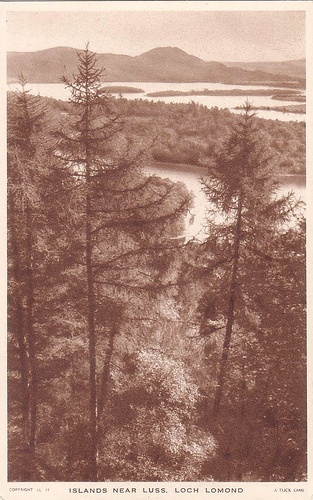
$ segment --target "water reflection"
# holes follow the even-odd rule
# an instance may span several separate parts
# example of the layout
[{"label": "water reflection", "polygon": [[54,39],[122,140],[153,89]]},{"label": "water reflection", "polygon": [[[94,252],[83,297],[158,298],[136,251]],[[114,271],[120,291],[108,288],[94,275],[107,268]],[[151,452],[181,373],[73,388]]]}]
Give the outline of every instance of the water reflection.
[{"label": "water reflection", "polygon": [[[185,235],[187,239],[191,239],[195,237],[201,240],[205,237],[204,229],[206,222],[206,208],[208,204],[205,195],[202,190],[200,181],[201,177],[205,176],[205,170],[199,167],[194,166],[163,164],[152,164],[146,170],[148,174],[159,176],[163,178],[168,178],[175,182],[180,182],[184,183],[189,191],[191,191],[194,197],[194,206],[191,210],[186,219],[186,224]],[[305,201],[306,177],[303,175],[282,175],[277,178],[279,183],[278,190],[278,195],[286,195],[290,192],[293,192],[296,198]]]}]

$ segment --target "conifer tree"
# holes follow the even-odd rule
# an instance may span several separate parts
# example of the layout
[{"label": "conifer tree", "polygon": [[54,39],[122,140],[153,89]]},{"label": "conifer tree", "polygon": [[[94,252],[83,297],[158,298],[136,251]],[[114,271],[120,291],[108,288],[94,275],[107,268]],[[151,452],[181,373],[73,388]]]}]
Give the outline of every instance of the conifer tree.
[{"label": "conifer tree", "polygon": [[37,371],[36,338],[34,310],[35,302],[34,282],[36,229],[38,218],[40,202],[36,185],[40,176],[40,169],[38,159],[38,132],[45,112],[42,103],[27,91],[25,79],[22,74],[20,80],[21,90],[11,96],[8,108],[8,204],[9,222],[8,226],[9,262],[9,328],[17,341],[20,364],[20,393],[25,460],[23,462],[23,467],[29,480],[35,472],[35,460],[38,404],[37,397],[38,376]]},{"label": "conifer tree", "polygon": [[290,196],[279,198],[275,197],[276,187],[274,182],[272,165],[264,147],[257,134],[254,123],[254,115],[251,111],[250,104],[246,103],[241,121],[236,129],[217,155],[213,165],[209,167],[208,176],[204,182],[204,189],[208,199],[211,216],[208,227],[211,249],[223,256],[227,261],[227,287],[225,305],[225,332],[219,376],[214,404],[213,413],[218,416],[220,407],[227,370],[227,361],[235,320],[236,311],[241,307],[241,303],[244,299],[244,273],[245,263],[256,254],[266,256],[270,248],[274,251],[275,235],[281,226],[290,218],[295,205]]},{"label": "conifer tree", "polygon": [[[273,364],[269,355],[262,355],[266,350],[266,342],[275,341],[263,333],[270,331],[269,318],[262,309],[260,300],[253,299],[278,288],[274,280],[290,260],[290,252],[282,245],[292,225],[297,226],[301,210],[301,202],[295,200],[294,195],[279,196],[272,162],[258,133],[250,104],[246,103],[238,126],[217,154],[204,182],[204,188],[209,204],[208,238],[205,244],[207,273],[211,273],[213,286],[204,298],[201,307],[203,314],[202,331],[209,335],[208,339],[216,339],[217,345],[221,344],[221,355],[212,410],[213,423],[218,434],[220,426],[238,425],[238,439],[240,443],[240,426],[248,406],[245,402],[247,387],[254,387],[256,373]],[[225,440],[224,461],[230,463],[230,449],[235,450],[224,427],[221,442]],[[227,476],[228,480],[242,478],[243,469],[239,465],[236,474],[234,465],[233,476]],[[226,392],[229,398],[238,400],[230,414],[230,406],[224,400]],[[273,328],[272,335],[277,335],[277,329]],[[277,302],[277,297],[272,297],[273,302]],[[283,307],[278,314],[285,313]],[[286,284],[290,278],[285,275]]]},{"label": "conifer tree", "polygon": [[103,70],[96,67],[97,60],[95,54],[90,52],[87,45],[85,50],[78,54],[79,61],[77,71],[71,83],[64,75],[63,80],[71,92],[70,102],[72,103],[77,114],[69,131],[61,135],[58,146],[61,150],[61,155],[73,169],[79,168],[83,181],[84,197],[82,201],[84,205],[83,211],[85,223],[85,261],[87,297],[87,322],[89,350],[89,414],[90,456],[89,460],[90,480],[97,480],[97,390],[96,373],[95,290],[92,261],[92,215],[91,211],[92,181],[100,169],[99,164],[101,157],[103,142],[117,130],[111,127],[112,123],[106,114],[104,123],[94,124],[99,114],[99,109],[103,110],[105,106],[106,96],[100,96],[100,80]]},{"label": "conifer tree", "polygon": [[72,81],[66,78],[62,79],[71,92],[71,112],[61,131],[57,134],[58,140],[55,154],[62,160],[77,181],[77,188],[81,194],[81,205],[77,207],[84,222],[84,263],[85,287],[82,279],[82,296],[86,297],[86,308],[89,360],[89,440],[88,473],[85,479],[98,480],[98,451],[99,435],[105,431],[101,422],[107,396],[110,377],[110,365],[121,320],[131,292],[139,294],[148,293],[158,287],[152,282],[157,272],[151,273],[151,269],[152,255],[162,252],[161,241],[170,237],[169,231],[162,236],[164,228],[174,231],[174,225],[181,227],[181,217],[188,208],[190,200],[185,190],[166,181],[144,175],[141,167],[146,147],[138,146],[127,139],[127,133],[123,131],[123,118],[116,112],[113,99],[100,89],[102,70],[97,68],[97,56],[87,48],[78,55],[78,67]]}]

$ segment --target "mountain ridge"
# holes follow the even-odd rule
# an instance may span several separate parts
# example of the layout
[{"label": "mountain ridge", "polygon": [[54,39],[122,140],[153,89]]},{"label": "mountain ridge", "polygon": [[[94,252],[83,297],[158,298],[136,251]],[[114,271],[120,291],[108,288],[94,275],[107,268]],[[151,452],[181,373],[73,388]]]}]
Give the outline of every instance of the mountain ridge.
[{"label": "mountain ridge", "polygon": [[[272,63],[223,63],[216,61],[206,61],[196,56],[190,54],[177,47],[156,47],[137,56],[109,53],[97,53],[99,65],[105,67],[105,76],[103,80],[107,82],[179,82],[206,82],[229,83],[235,84],[245,82],[252,84],[258,82],[286,82],[294,80],[304,83],[303,73],[300,72],[303,65],[300,60]],[[22,71],[28,83],[59,83],[62,74],[70,75],[76,70],[78,49],[60,46],[32,52],[7,52],[7,73],[8,81],[17,81]],[[287,73],[279,73],[278,68],[286,68]],[[273,71],[263,71],[263,68],[272,67]],[[240,68],[239,64],[245,66]]]},{"label": "mountain ridge", "polygon": [[224,64],[228,67],[235,67],[235,66],[252,71],[257,69],[273,73],[284,73],[284,72],[290,76],[295,76],[299,78],[305,79],[306,75],[306,61],[305,57],[300,59],[288,60],[284,61],[252,62],[225,62]]}]

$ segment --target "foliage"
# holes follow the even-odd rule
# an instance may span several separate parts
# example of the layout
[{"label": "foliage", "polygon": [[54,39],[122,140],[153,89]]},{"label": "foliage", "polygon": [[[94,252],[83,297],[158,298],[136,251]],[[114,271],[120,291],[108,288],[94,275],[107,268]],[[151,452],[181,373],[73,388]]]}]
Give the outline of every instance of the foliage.
[{"label": "foliage", "polygon": [[[9,298],[8,303],[9,477],[10,481],[87,481],[91,479],[119,481],[197,481],[203,480],[296,481],[305,478],[306,458],[305,228],[301,206],[296,206],[292,197],[277,198],[275,178],[278,171],[302,171],[304,154],[304,124],[268,122],[247,115],[243,122],[227,110],[209,109],[196,105],[173,105],[113,98],[100,90],[96,56],[87,49],[80,54],[74,81],[64,80],[73,90],[69,104],[31,96],[22,85],[22,93],[8,96],[8,232]],[[204,186],[209,199],[206,241],[183,241],[184,219],[193,201],[184,185],[144,174],[146,164],[152,159],[201,164],[207,177]],[[227,324],[230,337],[218,411],[213,411]],[[230,298],[235,301],[231,320]]]},{"label": "foliage", "polygon": [[[185,163],[193,165],[203,165],[220,149],[225,138],[229,136],[236,127],[240,121],[240,117],[227,109],[221,110],[215,107],[209,108],[193,102],[189,104],[166,104],[162,102],[150,102],[142,100],[128,101],[128,114],[132,122],[138,124],[137,134],[140,134],[140,125],[144,123],[147,128],[147,117],[153,117],[153,129],[159,127],[160,133],[159,140],[153,149],[153,160],[162,162]],[[267,146],[269,155],[275,156],[275,173],[296,174],[305,174],[305,122],[285,122],[277,120],[264,120],[255,118],[259,132]]]},{"label": "foliage", "polygon": [[[282,442],[290,432],[290,440],[294,443],[294,431],[287,430],[288,412],[285,405],[286,398],[297,402],[295,411],[298,415],[297,434],[302,447],[305,440],[302,422],[304,397],[298,401],[299,385],[289,384],[288,389],[282,378],[274,378],[273,371],[277,371],[278,353],[281,357],[280,368],[284,370],[284,356],[294,351],[293,359],[286,361],[293,373],[302,372],[301,383],[304,384],[305,356],[305,301],[303,297],[305,286],[303,271],[304,256],[303,235],[298,226],[299,205],[290,194],[278,199],[271,169],[271,159],[266,155],[253,124],[253,117],[247,102],[241,127],[234,132],[209,168],[204,188],[211,205],[206,250],[208,254],[207,265],[219,279],[218,291],[209,285],[207,295],[200,304],[200,311],[205,322],[200,334],[209,334],[206,349],[216,342],[221,357],[212,412],[221,447],[219,477],[223,477],[227,473],[228,480],[240,480],[249,473],[255,477],[260,475],[266,480],[283,477],[293,480],[300,478],[298,469],[285,464],[282,452]],[[266,445],[266,451],[262,463],[256,458],[251,447],[251,435],[256,433]],[[289,316],[288,307],[293,311],[296,306],[299,324],[285,324]],[[240,422],[239,434],[234,442],[232,435],[234,421]],[[271,433],[263,431],[270,414],[272,423]],[[303,448],[296,450],[292,444],[293,452],[303,460]],[[252,432],[250,422],[256,418],[259,424]],[[293,295],[297,288],[300,294],[297,301]],[[273,398],[272,386],[276,388],[275,404]],[[275,429],[276,442],[273,447],[273,433]],[[279,299],[284,294],[284,305]],[[273,314],[270,320],[269,309]]]},{"label": "foliage", "polygon": [[[213,457],[215,445],[213,439],[197,427],[196,404],[200,397],[196,385],[188,375],[188,368],[184,363],[166,355],[162,351],[142,349],[125,358],[125,371],[116,371],[114,375],[113,395],[111,405],[110,418],[107,423],[110,429],[104,444],[110,451],[110,459],[106,465],[111,480],[129,480],[135,478],[142,481],[192,480],[198,477],[199,466],[208,456]],[[120,447],[115,447],[116,440],[120,441]]]}]

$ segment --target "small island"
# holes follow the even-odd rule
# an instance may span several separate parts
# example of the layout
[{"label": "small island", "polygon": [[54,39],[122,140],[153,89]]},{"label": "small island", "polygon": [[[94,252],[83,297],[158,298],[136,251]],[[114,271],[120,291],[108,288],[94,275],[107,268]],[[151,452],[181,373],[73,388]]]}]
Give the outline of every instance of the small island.
[{"label": "small island", "polygon": [[139,93],[143,93],[146,92],[142,89],[134,87],[126,86],[110,86],[110,85],[101,89],[101,93],[119,94],[126,94]]},{"label": "small island", "polygon": [[164,97],[187,96],[257,96],[269,96],[273,99],[284,100],[291,100],[301,102],[305,101],[305,96],[301,94],[296,90],[288,90],[287,94],[285,90],[261,89],[234,89],[226,90],[228,89],[215,90],[203,89],[205,90],[175,91],[177,90],[159,91],[145,94],[149,97]]}]

